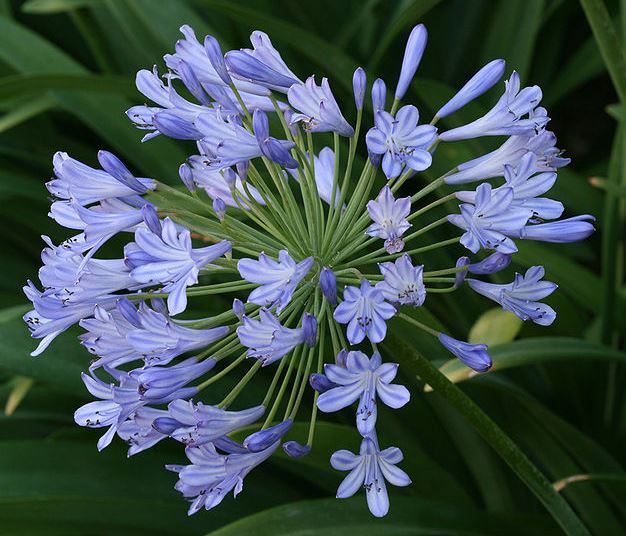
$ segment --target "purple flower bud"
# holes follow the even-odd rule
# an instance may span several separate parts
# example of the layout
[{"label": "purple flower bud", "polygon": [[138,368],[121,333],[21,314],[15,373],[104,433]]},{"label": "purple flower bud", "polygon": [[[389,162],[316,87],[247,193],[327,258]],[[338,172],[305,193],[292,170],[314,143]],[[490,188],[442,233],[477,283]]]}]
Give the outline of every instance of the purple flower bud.
[{"label": "purple flower bud", "polygon": [[484,275],[496,273],[508,267],[512,259],[512,255],[498,252],[494,252],[478,263],[472,264],[469,267],[469,272],[473,274],[479,274]]},{"label": "purple flower bud", "polygon": [[438,338],[442,345],[469,367],[478,372],[486,372],[492,367],[492,361],[487,351],[487,345],[483,344],[471,344],[457,340],[447,335],[440,333]]},{"label": "purple flower bud", "polygon": [[226,205],[224,201],[220,197],[216,197],[213,201],[213,209],[217,216],[220,221],[224,219],[226,211]]},{"label": "purple flower bud", "polygon": [[[455,277],[454,287],[459,288],[464,281],[467,275],[468,270],[467,269],[460,271],[456,272]],[[456,264],[456,268],[466,267],[470,265],[470,259],[466,256],[462,256],[457,260]]]},{"label": "purple flower bud", "polygon": [[260,144],[266,140],[269,136],[269,121],[266,113],[259,109],[256,109],[253,114],[253,121],[252,119],[253,130],[257,140]]},{"label": "purple flower bud", "polygon": [[205,37],[204,46],[205,50],[211,64],[220,78],[225,84],[229,85],[233,84],[231,78],[227,70],[223,54],[222,53],[221,48],[217,40],[212,36],[209,35]]},{"label": "purple flower bud", "polygon": [[324,374],[316,373],[312,373],[309,377],[309,384],[313,389],[321,394],[337,386],[334,382],[330,381]]},{"label": "purple flower bud", "polygon": [[196,128],[192,122],[178,115],[177,110],[171,109],[165,109],[154,114],[153,121],[154,125],[158,131],[165,135],[174,139],[189,140],[197,140],[202,138],[203,134]]},{"label": "purple flower bud", "polygon": [[483,67],[457,92],[455,96],[444,105],[434,116],[442,118],[450,115],[487,91],[497,83],[504,73],[505,65],[505,61],[501,59],[492,61]]},{"label": "purple flower bud", "polygon": [[311,450],[311,445],[303,445],[293,440],[291,440],[286,442],[282,445],[284,450],[287,455],[293,458],[299,458],[309,454]]},{"label": "purple flower bud", "polygon": [[194,192],[196,187],[193,177],[192,169],[187,163],[183,163],[179,168],[179,174],[180,178],[185,186],[190,192]]},{"label": "purple flower bud", "polygon": [[103,169],[121,183],[140,194],[145,194],[149,189],[132,175],[132,174],[119,158],[109,152],[101,149],[98,153],[98,160]]},{"label": "purple flower bud", "polygon": [[354,72],[353,79],[353,87],[355,102],[357,110],[361,110],[363,106],[367,80],[366,73],[362,67],[358,67]]},{"label": "purple flower bud", "polygon": [[594,217],[590,215],[582,215],[560,220],[541,224],[529,225],[524,226],[519,232],[520,238],[555,243],[567,243],[584,240],[596,230],[590,221],[595,221]]},{"label": "purple flower bud", "polygon": [[337,305],[337,284],[336,277],[333,271],[329,267],[324,267],[321,271],[319,281],[321,290],[324,296],[331,305]]},{"label": "purple flower bud", "polygon": [[399,100],[403,98],[417,70],[426,46],[427,38],[427,32],[424,24],[419,24],[413,28],[407,42],[406,46],[399,79],[395,94],[395,98]]},{"label": "purple flower bud", "polygon": [[192,68],[184,61],[181,60],[178,65],[178,69],[177,70],[180,77],[184,84],[191,94],[203,104],[209,106],[211,102]]},{"label": "purple flower bud", "polygon": [[349,352],[347,349],[342,349],[337,355],[335,359],[337,365],[346,368],[347,364],[347,359]]},{"label": "purple flower bud", "polygon": [[245,305],[240,299],[236,298],[233,301],[233,305],[232,307],[233,311],[240,321],[243,317],[245,313]]},{"label": "purple flower bud", "polygon": [[315,347],[317,336],[317,321],[315,316],[307,312],[305,312],[302,318],[302,327],[303,331],[304,341],[307,344],[311,347]]},{"label": "purple flower bud", "polygon": [[299,164],[291,155],[285,144],[274,138],[270,137],[264,143],[260,144],[261,149],[264,155],[271,160],[288,169],[294,169],[298,168]]},{"label": "purple flower bud", "polygon": [[162,228],[161,223],[156,210],[154,206],[150,204],[147,204],[142,207],[142,211],[143,219],[147,227],[155,234],[160,236],[162,232]]},{"label": "purple flower bud", "polygon": [[385,83],[382,79],[378,78],[373,83],[371,92],[372,96],[372,102],[374,114],[378,113],[377,112],[385,109],[386,95],[386,87]]},{"label": "purple flower bud", "polygon": [[242,162],[238,162],[236,165],[237,174],[240,178],[243,181],[247,180],[246,179],[249,166],[249,161],[246,161]]},{"label": "purple flower bud", "polygon": [[234,50],[226,53],[225,58],[226,64],[231,71],[243,79],[250,81],[256,82],[271,89],[284,90],[290,88],[293,84],[298,83],[298,80],[284,75],[258,60],[251,55],[243,51]]},{"label": "purple flower bud", "polygon": [[271,427],[254,433],[246,437],[243,442],[244,448],[251,452],[259,452],[264,450],[277,441],[281,439],[284,434],[292,427],[292,419],[288,419],[280,423]]},{"label": "purple flower bud", "polygon": [[230,168],[226,168],[222,173],[225,181],[228,187],[232,190],[235,186],[237,178],[237,174]]}]

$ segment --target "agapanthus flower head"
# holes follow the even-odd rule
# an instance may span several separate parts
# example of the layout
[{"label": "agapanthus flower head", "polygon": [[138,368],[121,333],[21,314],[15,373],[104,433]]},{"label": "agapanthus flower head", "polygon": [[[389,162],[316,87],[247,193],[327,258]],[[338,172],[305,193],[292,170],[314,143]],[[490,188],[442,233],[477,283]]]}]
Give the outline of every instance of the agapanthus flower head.
[{"label": "agapanthus flower head", "polygon": [[[289,68],[264,32],[253,31],[250,49],[225,51],[214,36],[201,39],[185,24],[174,53],[165,55],[166,75],[153,68],[138,71],[135,85],[150,103],[134,106],[126,113],[147,141],[161,134],[188,146],[185,158],[170,164],[183,183],[177,187],[135,175],[117,156],[100,150],[97,170],[59,152],[53,157],[54,177],[46,186],[54,197],[49,216],[71,232],[58,246],[46,237],[38,283],[28,282],[23,291],[34,306],[23,318],[39,344],[33,355],[40,355],[55,338],[76,324],[85,331],[78,338],[93,357],[82,380],[94,399],[76,410],[75,421],[82,426],[107,429],[97,444],[101,450],[117,436],[129,444],[129,457],[164,441],[182,442],[190,464],[166,466],[178,474],[177,490],[190,501],[189,514],[217,506],[230,491],[241,492],[245,476],[280,448],[292,459],[315,450],[316,415],[351,410],[362,442],[358,455],[339,448],[330,461],[335,469],[349,471],[336,493],[342,499],[364,487],[370,512],[383,517],[390,508],[386,482],[400,487],[410,484],[410,477],[396,466],[403,459],[399,448],[379,449],[375,427],[388,411],[408,404],[410,392],[394,382],[399,366],[387,360],[395,346],[388,345],[388,329],[401,339],[408,325],[434,337],[467,366],[481,373],[492,367],[486,344],[459,341],[417,320],[429,314],[403,310],[435,304],[439,293],[452,293],[465,284],[523,318],[548,326],[557,313],[542,301],[557,285],[543,280],[544,267],[536,266],[504,285],[467,277],[503,272],[512,261],[518,239],[565,243],[586,238],[594,229],[590,214],[560,219],[565,208],[559,200],[544,197],[569,161],[556,146],[556,136],[545,128],[549,120],[538,86],[521,87],[519,76],[513,71],[498,102],[480,119],[437,135],[437,122],[489,90],[504,74],[503,59],[486,64],[431,118],[410,102],[408,89],[426,50],[427,33],[423,24],[414,27],[408,39],[393,102],[388,107],[385,81],[376,78],[371,89],[374,122],[363,113],[368,74],[358,67],[352,78],[354,102],[337,102],[327,79],[310,76],[304,82]],[[498,149],[459,164],[436,179],[428,171],[442,142],[497,135],[507,136]],[[309,418],[309,432],[305,443],[293,424]],[[453,198],[460,200],[460,213],[441,215]],[[97,258],[104,243],[114,253],[108,258]],[[260,398],[241,406],[242,392]],[[343,108],[357,117],[352,125],[344,118]],[[470,257],[468,251],[488,250],[488,256]],[[481,181],[473,191],[457,185]]]}]

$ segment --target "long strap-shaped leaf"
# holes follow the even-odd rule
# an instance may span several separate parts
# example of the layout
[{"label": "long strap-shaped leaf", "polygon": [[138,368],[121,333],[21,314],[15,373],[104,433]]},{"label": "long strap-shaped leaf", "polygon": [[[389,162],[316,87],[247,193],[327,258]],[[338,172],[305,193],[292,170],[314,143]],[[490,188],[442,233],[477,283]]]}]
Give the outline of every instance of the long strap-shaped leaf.
[{"label": "long strap-shaped leaf", "polygon": [[[412,348],[410,352],[415,358],[402,363],[404,370],[417,375],[443,397],[464,416],[477,431],[501,457],[544,505],[549,512],[568,535],[586,535],[590,534],[579,518],[569,505],[554,489],[550,482],[543,474],[498,425],[472,400],[443,374],[434,365]],[[396,339],[394,343],[403,344]]]}]

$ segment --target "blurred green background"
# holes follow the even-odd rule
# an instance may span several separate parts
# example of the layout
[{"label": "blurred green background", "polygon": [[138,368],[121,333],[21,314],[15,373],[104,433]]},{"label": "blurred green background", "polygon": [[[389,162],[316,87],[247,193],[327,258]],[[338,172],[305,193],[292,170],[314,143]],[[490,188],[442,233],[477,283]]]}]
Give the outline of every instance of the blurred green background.
[{"label": "blurred green background", "polygon": [[[27,355],[35,346],[19,316],[27,310],[21,288],[26,278],[36,278],[43,233],[60,242],[66,235],[47,216],[49,201],[43,184],[52,175],[51,157],[57,149],[94,166],[97,149],[109,149],[122,157],[137,174],[173,183],[190,146],[160,137],[144,145],[123,111],[145,99],[134,88],[134,72],[161,62],[162,55],[172,50],[181,24],[190,24],[199,36],[214,34],[226,49],[247,46],[251,29],[265,30],[295,73],[328,75],[338,101],[350,102],[352,69],[363,64],[371,80],[380,75],[394,88],[406,37],[415,23],[424,22],[429,30],[429,47],[408,97],[428,118],[480,65],[498,56],[507,59],[507,73],[516,68],[525,83],[541,85],[559,143],[573,163],[560,171],[553,197],[563,200],[570,214],[596,214],[598,232],[585,243],[568,245],[522,244],[514,261],[518,270],[540,262],[561,289],[550,301],[560,315],[548,329],[515,323],[469,292],[431,301],[428,315],[453,333],[491,341],[496,371],[476,379],[449,375],[511,437],[552,483],[573,475],[585,475],[559,491],[593,535],[626,534],[626,436],[624,284],[625,142],[620,125],[626,76],[621,35],[626,36],[626,2],[609,2],[607,14],[593,1],[583,1],[598,31],[595,39],[581,4],[572,0],[252,0],[0,0],[0,229],[2,252],[0,287],[0,402],[7,410],[0,417],[0,535],[198,535],[212,533],[226,535],[562,534],[541,504],[460,413],[440,394],[422,392],[423,384],[406,367],[403,379],[413,392],[410,406],[383,419],[381,435],[403,449],[413,486],[391,490],[392,513],[382,522],[367,515],[363,496],[343,502],[332,499],[342,476],[327,465],[331,451],[359,444],[349,415],[318,428],[314,454],[295,462],[278,455],[247,477],[243,494],[213,510],[187,519],[185,503],[173,489],[175,478],[162,465],[184,461],[181,445],[164,443],[129,460],[119,440],[99,455],[95,446],[98,431],[76,429],[72,411],[89,399],[79,377],[90,358],[71,333],[61,336],[41,358]],[[403,345],[385,349],[401,362],[408,346],[438,363],[446,354],[399,325]],[[492,148],[491,144],[475,139],[463,153],[458,147],[442,148],[439,164],[444,170]],[[476,115],[495,98],[498,88],[454,118],[449,126]]]}]

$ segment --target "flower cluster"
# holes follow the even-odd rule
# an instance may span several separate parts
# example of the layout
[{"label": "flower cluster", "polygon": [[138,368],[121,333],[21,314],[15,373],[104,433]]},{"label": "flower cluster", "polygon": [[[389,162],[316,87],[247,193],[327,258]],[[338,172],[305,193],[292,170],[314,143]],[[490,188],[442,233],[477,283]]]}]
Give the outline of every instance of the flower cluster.
[{"label": "flower cluster", "polygon": [[[336,412],[356,404],[356,428],[362,439],[359,454],[339,449],[329,461],[335,470],[350,471],[337,490],[337,498],[351,497],[363,486],[371,513],[383,517],[389,510],[387,483],[405,487],[412,481],[397,465],[404,457],[397,447],[378,447],[379,404],[398,410],[410,401],[409,390],[394,382],[399,364],[384,361],[390,319],[398,318],[436,337],[447,350],[477,372],[486,372],[492,364],[485,345],[464,342],[416,321],[410,311],[424,305],[429,294],[453,292],[463,284],[524,319],[549,326],[557,313],[541,301],[556,289],[538,265],[504,285],[465,276],[486,276],[507,269],[520,240],[568,242],[584,239],[594,231],[589,214],[561,219],[564,206],[544,196],[555,182],[557,170],[569,162],[557,148],[538,86],[522,87],[518,73],[512,72],[497,103],[479,119],[447,131],[437,124],[493,87],[504,76],[505,62],[496,59],[483,67],[425,124],[416,106],[402,104],[426,47],[426,29],[418,24],[409,37],[393,102],[388,107],[386,83],[378,78],[371,86],[373,124],[364,137],[368,156],[358,172],[357,148],[364,118],[367,74],[359,67],[353,77],[355,113],[344,114],[326,78],[299,77],[285,63],[264,32],[252,32],[250,49],[223,52],[213,36],[200,41],[187,25],[173,52],[164,57],[168,72],[161,77],[157,68],[138,72],[135,85],[151,103],[133,107],[126,113],[148,140],[159,135],[188,141],[190,154],[185,162],[176,162],[182,184],[173,187],[151,178],[136,177],[113,153],[98,152],[99,168],[92,168],[60,152],[53,159],[55,178],[46,184],[54,199],[49,214],[59,225],[78,232],[57,246],[46,236],[39,278],[43,290],[30,281],[24,290],[34,309],[23,317],[39,344],[33,355],[41,354],[58,335],[77,323],[84,331],[79,340],[94,357],[82,381],[95,400],[76,410],[75,421],[82,426],[106,429],[97,446],[104,449],[116,435],[128,443],[131,456],[167,438],[183,443],[190,464],[166,466],[178,475],[177,490],[190,501],[189,514],[218,505],[230,491],[241,492],[245,476],[281,447],[294,459],[311,452],[318,413]],[[419,173],[430,167],[439,145],[482,136],[505,137],[498,149],[461,164],[426,185]],[[425,270],[424,253],[441,248],[454,250],[455,265]],[[263,383],[263,400],[242,408],[240,395],[252,379]],[[206,296],[226,307],[214,317],[198,313]],[[308,422],[307,438],[288,438],[296,420]],[[451,238],[421,244],[436,229],[455,233]],[[225,395],[213,385],[226,377],[231,388]],[[478,257],[459,256],[463,247]],[[433,211],[448,211],[434,220]],[[124,250],[114,249],[126,237]],[[107,258],[95,257],[105,247]]]}]

